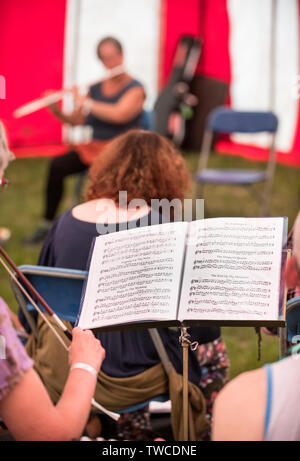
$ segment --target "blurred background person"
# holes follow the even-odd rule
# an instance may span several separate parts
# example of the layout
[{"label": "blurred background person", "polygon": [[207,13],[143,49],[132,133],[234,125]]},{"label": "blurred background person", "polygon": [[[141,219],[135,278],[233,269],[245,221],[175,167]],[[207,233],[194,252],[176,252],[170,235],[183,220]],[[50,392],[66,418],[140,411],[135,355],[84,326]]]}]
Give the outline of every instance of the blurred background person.
[{"label": "blurred background person", "polygon": [[101,151],[106,143],[114,137],[131,129],[143,126],[143,105],[146,97],[143,85],[126,72],[124,65],[123,49],[121,44],[115,37],[104,37],[97,46],[97,56],[108,72],[108,77],[90,87],[87,96],[82,96],[74,89],[75,110],[70,114],[64,114],[58,104],[51,105],[49,110],[62,122],[73,126],[80,125],[89,125],[92,129],[92,142],[75,146],[65,154],[52,159],[49,168],[43,217],[34,233],[23,240],[25,244],[33,244],[42,242],[45,236],[51,227],[62,197],[64,188],[64,179],[70,175],[87,171],[91,162]]}]

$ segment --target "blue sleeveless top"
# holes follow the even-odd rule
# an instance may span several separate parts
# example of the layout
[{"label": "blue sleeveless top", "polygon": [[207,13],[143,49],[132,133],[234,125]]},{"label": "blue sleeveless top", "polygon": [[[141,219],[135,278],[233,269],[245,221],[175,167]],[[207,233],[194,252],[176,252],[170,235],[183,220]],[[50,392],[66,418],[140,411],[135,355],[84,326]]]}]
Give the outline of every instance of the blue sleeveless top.
[{"label": "blue sleeveless top", "polygon": [[[93,128],[93,140],[109,140],[131,129],[138,128],[142,128],[142,110],[141,113],[130,121],[122,124],[116,124],[106,121],[100,119],[91,114],[88,115],[85,123]],[[102,92],[102,82],[98,83],[90,87],[89,93],[91,98],[96,101],[106,103],[117,103],[127,91],[135,87],[139,87],[143,88],[142,84],[136,80],[132,80],[117,93],[111,96],[105,96]]]}]

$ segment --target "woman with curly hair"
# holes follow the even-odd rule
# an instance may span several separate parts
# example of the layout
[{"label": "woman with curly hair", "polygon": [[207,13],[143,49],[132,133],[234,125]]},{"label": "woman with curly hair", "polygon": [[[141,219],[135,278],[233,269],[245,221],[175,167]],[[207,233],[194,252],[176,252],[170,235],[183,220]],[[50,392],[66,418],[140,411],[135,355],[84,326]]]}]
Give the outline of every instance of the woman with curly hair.
[{"label": "woman with curly hair", "polygon": [[[183,202],[184,196],[189,186],[190,176],[182,156],[168,140],[153,132],[140,130],[133,130],[116,138],[107,145],[92,165],[89,172],[90,184],[87,193],[87,201],[66,212],[58,218],[46,239],[39,260],[40,265],[86,270],[92,240],[100,233],[117,232],[133,226],[138,227],[165,222],[166,218],[159,210],[151,207],[153,199]],[[106,356],[101,370],[110,377],[124,378],[134,376],[161,362],[147,330],[124,330],[111,332],[98,333],[97,335],[106,351]],[[196,328],[189,329],[193,339],[203,346],[199,352],[199,356],[190,350],[189,363],[190,381],[199,387],[209,385],[215,393],[222,386],[226,376],[228,363],[226,353],[218,344],[222,345],[219,328]],[[129,440],[152,440],[148,411],[144,409],[123,416],[117,426],[117,437]],[[182,373],[182,352],[178,340],[178,330],[164,328],[158,330],[171,362],[178,373]],[[139,208],[129,206],[133,199],[140,199],[142,204]],[[209,349],[210,360],[205,360],[205,345],[214,343]],[[119,203],[120,191],[126,192],[126,203]],[[213,363],[213,373],[210,375],[210,363]]]}]

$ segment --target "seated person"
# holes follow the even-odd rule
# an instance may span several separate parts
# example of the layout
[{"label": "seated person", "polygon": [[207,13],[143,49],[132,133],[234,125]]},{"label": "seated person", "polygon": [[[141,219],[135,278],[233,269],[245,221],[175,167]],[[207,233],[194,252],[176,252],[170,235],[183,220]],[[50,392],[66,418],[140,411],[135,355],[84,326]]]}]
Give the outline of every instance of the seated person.
[{"label": "seated person", "polygon": [[[81,436],[88,419],[96,385],[96,380],[94,375],[90,370],[94,369],[94,373],[98,373],[102,362],[105,356],[105,352],[100,343],[90,331],[83,331],[78,328],[73,328],[73,339],[69,351],[69,358],[70,372],[62,395],[56,406],[54,406],[40,378],[33,368],[33,362],[28,356],[23,346],[17,337],[10,320],[9,309],[0,297],[0,416],[11,434],[17,440],[72,440]],[[87,364],[86,369],[76,367],[78,363]]]},{"label": "seated person", "polygon": [[[66,212],[58,218],[46,238],[39,260],[39,265],[85,270],[87,265],[91,244],[94,238],[98,236],[102,228],[104,233],[122,230],[124,226],[135,224],[137,227],[160,223],[164,220],[158,210],[151,209],[151,198],[166,199],[170,202],[176,198],[182,201],[190,179],[183,157],[176,152],[169,141],[155,133],[148,131],[133,130],[116,138],[106,146],[94,162],[89,172],[90,184],[87,194],[87,201]],[[97,334],[103,345],[110,352],[103,364],[102,371],[110,376],[122,378],[138,374],[161,362],[147,330],[124,330]],[[190,380],[203,390],[207,403],[207,412],[210,413],[213,400],[227,378],[228,362],[225,346],[221,340],[219,328],[190,328],[189,332],[193,341],[198,341],[200,345],[197,354],[190,351],[189,362]],[[117,429],[120,438],[147,440],[151,437],[151,429],[146,411],[139,411],[121,418]],[[177,372],[182,373],[182,351],[178,341],[178,330],[163,328],[158,330],[170,358]],[[136,198],[143,199],[146,204],[138,210],[127,208],[129,202]],[[122,207],[119,202],[119,191],[127,191],[127,201]]]},{"label": "seated person", "polygon": [[143,123],[142,115],[145,98],[145,92],[142,84],[129,75],[123,67],[123,53],[122,46],[119,41],[112,37],[105,37],[99,43],[97,49],[97,56],[108,71],[120,69],[119,73],[91,86],[89,90],[88,96],[80,96],[76,91],[74,94],[76,107],[73,113],[69,115],[63,113],[57,104],[53,104],[50,108],[55,116],[64,123],[72,125],[87,125],[92,127],[93,137],[93,142],[76,146],[66,154],[53,158],[50,165],[47,182],[44,215],[35,232],[24,240],[24,243],[32,244],[42,242],[53,222],[63,194],[64,179],[69,175],[86,171],[94,157],[98,154],[106,143],[118,135],[130,129],[142,127]]},{"label": "seated person", "polygon": [[[299,383],[300,379],[300,358],[297,354],[285,359],[256,370],[244,373],[232,380],[221,392],[215,402],[213,414],[213,440],[239,441],[243,440],[252,441],[300,441]],[[298,214],[294,229],[293,244],[294,252],[286,266],[285,277],[288,288],[300,287],[300,214]]]}]

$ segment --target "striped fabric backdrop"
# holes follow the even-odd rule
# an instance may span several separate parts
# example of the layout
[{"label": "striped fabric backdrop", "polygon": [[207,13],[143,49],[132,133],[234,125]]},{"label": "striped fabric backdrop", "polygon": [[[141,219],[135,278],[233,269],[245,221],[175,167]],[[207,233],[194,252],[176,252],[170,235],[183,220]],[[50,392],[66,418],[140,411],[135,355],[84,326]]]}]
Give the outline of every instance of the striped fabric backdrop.
[{"label": "striped fabric backdrop", "polygon": [[[1,84],[0,105],[0,118],[4,120],[12,146],[18,155],[55,154],[63,151],[62,141],[64,132],[61,125],[45,109],[18,120],[12,117],[12,111],[22,104],[40,96],[46,89],[59,89],[65,85],[76,84],[84,86],[102,77],[103,69],[96,57],[95,48],[98,40],[106,35],[116,36],[124,45],[126,66],[133,75],[144,83],[147,93],[146,109],[151,109],[160,87],[166,82],[171,68],[177,41],[182,34],[189,33],[203,38],[203,49],[197,72],[230,83],[230,91],[228,101],[233,108],[244,110],[273,110],[279,116],[279,130],[277,138],[278,160],[283,163],[300,166],[299,82],[299,26],[300,0],[277,0],[277,12],[273,76],[270,69],[272,0],[129,0],[53,0],[49,1],[31,0],[0,0],[0,80]],[[235,136],[218,144],[219,151],[241,154],[254,159],[265,159],[265,135],[255,137]],[[273,83],[274,89],[273,98],[270,87]],[[68,99],[63,102],[68,110]],[[5,99],[1,98],[5,89]]]}]

